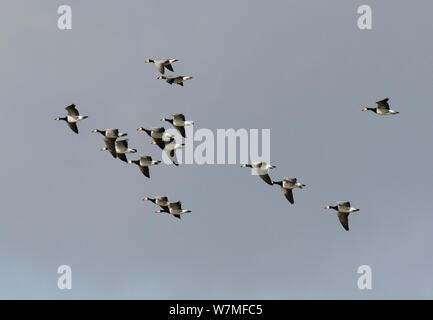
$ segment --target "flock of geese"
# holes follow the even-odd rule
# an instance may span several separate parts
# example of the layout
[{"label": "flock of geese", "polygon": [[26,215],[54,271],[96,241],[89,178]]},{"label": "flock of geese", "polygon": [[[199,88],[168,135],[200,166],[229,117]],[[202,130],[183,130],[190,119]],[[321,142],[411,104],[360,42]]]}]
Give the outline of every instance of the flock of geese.
[{"label": "flock of geese", "polygon": [[[141,155],[138,160],[128,160],[126,155],[136,153],[137,149],[133,149],[128,146],[128,139],[116,140],[127,135],[127,133],[122,133],[117,129],[111,128],[103,130],[95,129],[91,132],[102,134],[104,138],[105,147],[100,149],[104,151],[109,151],[113,158],[118,158],[122,161],[129,164],[136,164],[145,177],[150,178],[149,167],[160,164],[161,160],[153,160],[151,156],[145,156]],[[283,177],[281,181],[275,181],[270,178],[269,174],[269,170],[276,167],[265,162],[253,162],[240,165],[244,168],[248,167],[255,171],[260,178],[269,185],[279,185],[286,199],[294,205],[293,189],[303,189],[305,185],[297,181],[297,178]],[[163,150],[174,165],[179,166],[178,162],[176,158],[175,150],[183,147],[184,143],[176,143],[174,136],[165,131],[165,127],[156,127],[149,129],[140,126],[136,131],[143,131],[153,139],[152,144],[156,145]],[[183,86],[184,81],[192,79],[192,76],[165,76],[165,69],[174,72],[172,64],[179,60],[175,59],[146,59],[145,63],[153,63],[158,70],[164,76],[160,76],[156,79],[163,79],[171,85],[174,83]],[[143,200],[150,201],[160,207],[155,213],[169,213],[180,220],[182,214],[191,212],[190,210],[182,209],[182,205],[180,201],[174,202],[170,202],[166,196],[161,196],[153,198],[144,197]],[[350,214],[359,211],[359,209],[352,207],[349,201],[342,201],[333,206],[328,205],[324,208],[336,210],[338,219],[345,230],[349,231],[349,223],[348,218]],[[77,123],[89,117],[80,115],[75,105],[71,104],[65,108],[68,116],[55,118],[55,120],[61,120],[66,122],[72,131],[79,133]],[[171,123],[174,128],[180,133],[183,138],[186,138],[185,130],[185,126],[194,125],[193,121],[185,120],[184,114],[173,114],[171,118],[163,118],[159,121]],[[400,112],[390,109],[389,97],[376,102],[377,107],[373,108],[365,107],[361,111],[371,111],[379,115],[395,115]]]}]

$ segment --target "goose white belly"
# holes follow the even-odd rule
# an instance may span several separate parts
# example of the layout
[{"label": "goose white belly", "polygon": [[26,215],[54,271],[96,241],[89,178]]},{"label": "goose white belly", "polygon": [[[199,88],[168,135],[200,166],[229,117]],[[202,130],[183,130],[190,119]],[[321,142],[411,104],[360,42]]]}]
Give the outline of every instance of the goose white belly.
[{"label": "goose white belly", "polygon": [[75,123],[78,122],[79,118],[78,120],[78,117],[73,117],[68,115],[67,118],[67,122],[71,123]]}]

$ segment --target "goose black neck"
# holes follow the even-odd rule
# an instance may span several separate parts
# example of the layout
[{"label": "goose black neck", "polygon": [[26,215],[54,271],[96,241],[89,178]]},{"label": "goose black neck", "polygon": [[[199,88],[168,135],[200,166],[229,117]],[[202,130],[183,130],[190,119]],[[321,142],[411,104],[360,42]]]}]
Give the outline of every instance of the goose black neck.
[{"label": "goose black neck", "polygon": [[283,182],[282,184],[282,181],[273,181],[273,184],[276,184],[282,186]]},{"label": "goose black neck", "polygon": [[334,209],[334,210],[338,211],[338,206],[329,206],[330,209]]}]

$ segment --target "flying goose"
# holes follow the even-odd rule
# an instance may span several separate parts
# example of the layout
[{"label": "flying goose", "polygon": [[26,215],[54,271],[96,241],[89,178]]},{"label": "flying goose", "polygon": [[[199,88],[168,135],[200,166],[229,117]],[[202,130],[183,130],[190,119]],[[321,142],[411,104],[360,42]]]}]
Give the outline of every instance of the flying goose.
[{"label": "flying goose", "polygon": [[[179,165],[177,159],[175,150],[178,149],[182,148],[183,145],[184,147],[184,143],[180,144],[176,143],[174,137],[171,136],[167,139],[163,139],[164,147],[164,151],[173,163],[173,164],[177,166]],[[150,144],[158,144],[156,143],[158,142],[154,141]]]},{"label": "flying goose", "polygon": [[182,136],[183,137],[185,138],[186,137],[185,130],[185,126],[193,125],[194,123],[194,121],[185,121],[185,116],[182,114],[173,114],[173,119],[165,118],[159,120],[164,122],[166,121],[172,124]]},{"label": "flying goose", "polygon": [[192,212],[189,210],[182,209],[180,200],[177,202],[169,202],[168,205],[168,210],[166,209],[157,210],[156,213],[168,212],[167,211],[175,217],[179,219],[181,219],[181,214]]},{"label": "flying goose", "polygon": [[376,114],[383,115],[394,115],[400,113],[396,111],[391,109],[390,108],[389,103],[388,105],[389,98],[385,98],[385,99],[376,102],[377,106],[376,108],[370,108],[366,107],[362,108],[362,111],[367,111],[369,110],[375,112]]},{"label": "flying goose", "polygon": [[177,85],[183,86],[183,82],[185,81],[194,78],[191,76],[160,76],[156,79],[160,80],[161,79],[165,79],[167,83],[168,83],[171,85],[174,83],[179,84]]},{"label": "flying goose", "polygon": [[79,133],[77,125],[77,122],[84,119],[88,118],[88,116],[83,116],[79,115],[79,111],[76,108],[75,104],[71,104],[64,109],[67,110],[68,115],[64,117],[58,117],[54,119],[57,120],[61,120],[66,121],[71,129],[77,134]]},{"label": "flying goose", "polygon": [[167,210],[166,212],[170,213],[169,212],[169,206],[168,208],[169,203],[168,198],[165,196],[159,196],[161,197],[152,198],[148,197],[144,197],[143,200],[148,201],[150,201],[161,207],[163,210]]},{"label": "flying goose", "polygon": [[149,130],[142,127],[138,127],[137,131],[143,131],[147,133],[150,137],[152,137],[155,143],[153,143],[157,145],[163,150],[165,147],[165,143],[164,141],[173,137],[173,136],[165,132],[165,128],[163,127],[156,127],[152,128]]},{"label": "flying goose", "polygon": [[349,225],[348,218],[349,214],[355,212],[359,211],[361,210],[351,207],[350,202],[346,201],[347,202],[338,202],[336,206],[332,206],[328,205],[324,208],[327,209],[333,209],[337,211],[337,215],[341,223],[345,230],[349,231]]},{"label": "flying goose", "polygon": [[154,63],[156,67],[162,75],[163,74],[165,73],[165,68],[173,72],[174,71],[172,66],[173,65],[171,64],[179,60],[176,59],[147,59],[146,58],[145,63]]},{"label": "flying goose", "polygon": [[128,163],[131,164],[133,163],[139,166],[140,171],[147,177],[150,178],[149,167],[150,166],[159,164],[162,161],[153,161],[151,156],[140,156],[140,159],[138,160],[129,160]]},{"label": "flying goose", "polygon": [[[123,139],[125,140],[120,140],[115,142],[115,149],[117,157],[119,157],[119,159],[127,163],[128,161],[126,155],[128,153],[136,153],[137,151],[136,149],[132,149],[128,147],[128,139]],[[106,150],[109,150],[108,147],[104,147],[100,149],[104,151]]]},{"label": "flying goose", "polygon": [[280,185],[282,191],[288,201],[292,204],[294,204],[293,192],[292,191],[293,189],[298,188],[302,189],[305,185],[301,183],[297,182],[297,178],[290,178],[284,177],[282,181],[273,181],[273,185],[274,184]]},{"label": "flying goose", "polygon": [[104,141],[107,148],[115,159],[117,156],[116,150],[115,147],[115,142],[118,137],[122,137],[127,135],[127,133],[119,133],[118,129],[116,129],[110,128],[112,129],[107,129],[103,130],[95,129],[91,131],[95,133],[98,132],[104,136]]},{"label": "flying goose", "polygon": [[271,185],[273,184],[271,179],[269,175],[268,176],[269,169],[272,169],[276,167],[271,165],[266,164],[266,162],[253,162],[250,164],[243,164],[240,166],[244,168],[247,167],[252,168],[257,172],[261,179],[263,179],[267,184]]}]

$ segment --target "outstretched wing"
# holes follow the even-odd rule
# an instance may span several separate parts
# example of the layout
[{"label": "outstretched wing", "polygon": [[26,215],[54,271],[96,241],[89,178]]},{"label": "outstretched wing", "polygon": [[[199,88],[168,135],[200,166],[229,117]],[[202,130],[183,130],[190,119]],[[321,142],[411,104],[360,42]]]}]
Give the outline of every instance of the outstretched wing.
[{"label": "outstretched wing", "polygon": [[287,200],[292,204],[294,204],[294,201],[292,189],[290,189],[282,188],[284,194]]},{"label": "outstretched wing", "polygon": [[115,144],[116,138],[104,137],[104,141],[107,148],[113,157],[116,158],[117,156],[117,154],[115,148]]},{"label": "outstretched wing", "polygon": [[376,102],[379,108],[382,109],[388,109],[388,111],[390,107],[388,103],[389,99],[390,98],[387,98]]},{"label": "outstretched wing", "polygon": [[171,64],[167,64],[165,67],[172,72],[174,72],[173,68]]},{"label": "outstretched wing", "polygon": [[339,212],[337,214],[340,221],[345,230],[349,231],[349,224],[348,219],[349,213],[345,213]]},{"label": "outstretched wing", "polygon": [[150,178],[149,167],[145,166],[141,166],[139,167],[141,172],[148,178]]},{"label": "outstretched wing", "polygon": [[126,162],[128,162],[127,158],[125,154],[117,154],[118,158],[124,162],[128,163]]},{"label": "outstretched wing", "polygon": [[344,201],[346,202],[339,202],[338,205],[339,207],[344,208],[350,208],[351,206],[351,205],[349,201]]},{"label": "outstretched wing", "polygon": [[181,216],[177,214],[173,214],[173,216],[179,219],[181,219]]},{"label": "outstretched wing", "polygon": [[177,202],[171,202],[170,201],[169,206],[171,209],[180,210],[181,210],[181,202],[179,201]]},{"label": "outstretched wing", "polygon": [[267,184],[272,185],[273,185],[272,181],[269,175],[267,174],[262,174],[264,175],[259,175],[261,179],[265,181]]},{"label": "outstretched wing", "polygon": [[75,104],[72,104],[68,106],[64,109],[67,110],[69,116],[78,116],[79,114],[78,110],[75,108]]},{"label": "outstretched wing", "polygon": [[177,121],[183,121],[181,122],[185,121],[185,116],[182,114],[174,114],[173,117],[174,120]]},{"label": "outstretched wing", "polygon": [[185,130],[184,126],[175,126],[175,127],[182,136],[183,137],[185,138],[186,136]]},{"label": "outstretched wing", "polygon": [[69,127],[77,134],[79,133],[78,128],[76,123],[72,123],[68,122]]}]

